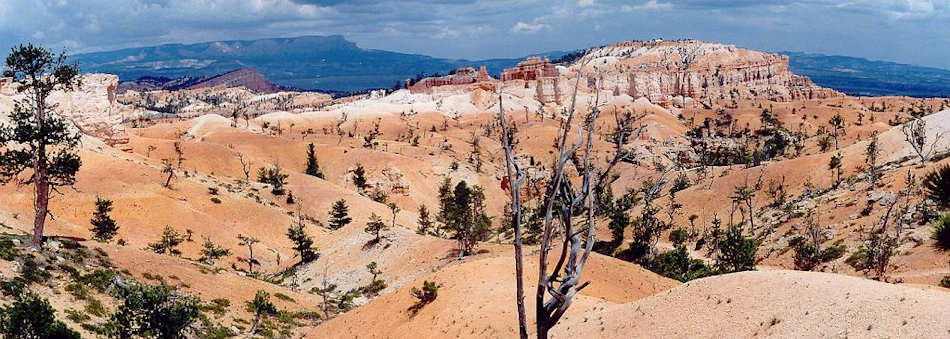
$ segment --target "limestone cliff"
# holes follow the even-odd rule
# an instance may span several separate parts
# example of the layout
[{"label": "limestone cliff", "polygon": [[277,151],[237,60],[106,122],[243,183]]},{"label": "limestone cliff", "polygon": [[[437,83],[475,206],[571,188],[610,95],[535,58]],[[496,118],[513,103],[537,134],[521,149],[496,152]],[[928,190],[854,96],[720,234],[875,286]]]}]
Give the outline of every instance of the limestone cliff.
[{"label": "limestone cliff", "polygon": [[[70,92],[57,91],[50,94],[48,101],[60,115],[69,120],[83,133],[102,140],[107,144],[124,150],[129,139],[125,129],[122,123],[125,117],[134,115],[134,109],[130,106],[116,102],[115,91],[118,84],[118,77],[110,74],[88,74],[83,76],[81,89]],[[5,114],[11,108],[15,100],[22,98],[22,94],[16,92],[16,85],[8,78],[0,79],[0,106]]]},{"label": "limestone cliff", "polygon": [[573,70],[585,64],[585,73],[603,74],[605,87],[601,88],[627,93],[633,98],[646,97],[652,102],[663,102],[675,96],[685,96],[701,99],[738,99],[763,98],[780,101],[799,99],[819,99],[843,95],[833,90],[817,86],[806,77],[789,73],[787,56],[744,49],[729,45],[692,40],[672,41],[655,41],[643,42],[623,42],[590,50],[573,65]]}]

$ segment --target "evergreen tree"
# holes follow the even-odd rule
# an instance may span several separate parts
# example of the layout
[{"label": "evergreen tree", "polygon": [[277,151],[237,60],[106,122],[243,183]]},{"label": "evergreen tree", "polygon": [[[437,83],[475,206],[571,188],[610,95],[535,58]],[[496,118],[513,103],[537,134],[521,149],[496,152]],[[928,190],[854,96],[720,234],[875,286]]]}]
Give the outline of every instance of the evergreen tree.
[{"label": "evergreen tree", "polygon": [[15,300],[6,307],[0,307],[0,335],[5,338],[80,338],[80,334],[70,329],[61,321],[55,319],[54,310],[48,301],[28,291],[25,295],[17,295]]},{"label": "evergreen tree", "polygon": [[321,170],[315,155],[315,147],[313,143],[309,143],[307,147],[307,160],[306,169],[305,173],[309,175],[317,177],[323,179],[324,175]]},{"label": "evergreen tree", "polygon": [[380,232],[388,229],[388,227],[376,213],[372,213],[369,220],[366,225],[364,231],[369,234],[374,235],[373,243],[377,243],[381,240]]},{"label": "evergreen tree", "polygon": [[833,175],[836,174],[838,175],[835,178],[835,184],[840,183],[841,179],[842,155],[839,153],[832,156],[830,160],[828,165],[828,169],[831,170]]},{"label": "evergreen tree", "polygon": [[[9,115],[12,125],[0,124],[0,185],[14,181],[23,185],[32,184],[34,188],[34,207],[35,213],[32,243],[38,247],[42,244],[44,227],[48,216],[49,193],[58,186],[72,186],[75,181],[75,174],[81,165],[81,160],[76,151],[81,134],[71,132],[68,122],[53,112],[53,105],[47,102],[48,96],[55,90],[71,91],[81,85],[78,66],[66,64],[66,53],[54,54],[46,49],[29,44],[13,48],[7,59],[3,76],[12,78],[19,93],[25,94],[26,98],[16,101]],[[21,176],[27,170],[33,171],[29,176]]]},{"label": "evergreen tree", "polygon": [[353,182],[356,187],[358,191],[362,191],[362,189],[366,186],[367,182],[365,175],[365,170],[362,164],[358,163],[355,169],[352,170],[353,176]]},{"label": "evergreen tree", "polygon": [[118,338],[185,338],[186,331],[199,317],[199,308],[200,302],[197,298],[178,295],[173,292],[172,288],[164,284],[155,286],[132,283],[118,288],[116,292],[122,301],[117,310],[111,317],[106,327],[109,337]]},{"label": "evergreen tree", "polygon": [[443,206],[439,216],[445,219],[443,228],[451,232],[458,243],[459,255],[468,255],[474,253],[477,242],[486,240],[491,233],[491,219],[485,212],[485,197],[482,187],[476,186],[470,189],[466,182],[460,181],[449,194],[445,194],[442,200],[443,194],[440,189],[440,202]]},{"label": "evergreen tree", "polygon": [[719,270],[725,273],[753,270],[755,269],[755,258],[758,245],[754,239],[748,239],[743,236],[739,227],[733,226],[727,229],[723,238],[718,244],[719,253],[717,266]]},{"label": "evergreen tree", "polygon": [[284,194],[284,185],[286,184],[287,174],[282,173],[281,169],[278,164],[272,167],[261,167],[258,171],[258,181],[272,186],[271,193],[278,196]]},{"label": "evergreen tree", "polygon": [[168,254],[179,255],[182,253],[176,248],[185,241],[185,236],[176,230],[166,225],[163,230],[162,236],[158,241],[148,244],[148,248],[154,252],[160,254]]},{"label": "evergreen tree", "polygon": [[353,220],[348,215],[348,207],[344,199],[340,199],[333,204],[329,213],[330,217],[328,224],[329,224],[330,229],[335,230],[340,229],[348,224]]},{"label": "evergreen tree", "polygon": [[262,318],[266,316],[273,315],[278,313],[276,306],[270,301],[270,294],[262,290],[258,290],[254,299],[246,302],[246,310],[250,313],[254,314],[254,319],[250,331],[250,335],[253,336],[256,332]]},{"label": "evergreen tree", "polygon": [[425,205],[420,205],[418,213],[419,214],[418,221],[418,227],[415,233],[422,235],[429,235],[433,230],[433,221],[432,221],[427,208]]},{"label": "evergreen tree", "polygon": [[878,159],[880,154],[880,150],[878,144],[878,135],[876,131],[872,133],[872,137],[868,145],[867,145],[865,154],[868,167],[867,172],[867,178],[872,190],[876,187],[879,179],[880,179],[880,172],[878,168]]},{"label": "evergreen tree", "polygon": [[96,209],[91,220],[92,228],[90,229],[94,234],[93,238],[101,242],[108,242],[116,235],[119,228],[114,220],[109,214],[113,209],[113,201],[101,198],[97,196],[96,205]]},{"label": "evergreen tree", "polygon": [[319,256],[316,250],[313,246],[313,241],[309,235],[306,232],[302,218],[298,218],[296,225],[292,225],[288,228],[287,233],[288,238],[294,243],[293,249],[296,251],[301,259],[300,263],[303,264],[309,263],[316,260]]},{"label": "evergreen tree", "polygon": [[436,221],[442,224],[443,229],[450,231],[452,227],[450,226],[452,210],[454,206],[454,200],[455,200],[450,179],[447,177],[443,179],[438,190],[439,204],[439,212],[436,217]]},{"label": "evergreen tree", "polygon": [[212,242],[210,238],[206,236],[200,252],[201,257],[198,260],[203,261],[210,265],[214,265],[215,261],[220,258],[231,255],[231,251],[228,249],[217,245]]}]

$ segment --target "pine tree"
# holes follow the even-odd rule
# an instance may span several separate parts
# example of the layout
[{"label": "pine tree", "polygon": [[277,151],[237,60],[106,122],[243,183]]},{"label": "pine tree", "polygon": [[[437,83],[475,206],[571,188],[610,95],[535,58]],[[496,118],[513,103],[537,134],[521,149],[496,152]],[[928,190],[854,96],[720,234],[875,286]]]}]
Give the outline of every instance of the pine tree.
[{"label": "pine tree", "polygon": [[279,164],[272,167],[261,167],[258,171],[258,180],[259,182],[271,185],[271,193],[275,195],[279,196],[284,194],[284,186],[289,175],[282,173]]},{"label": "pine tree", "polygon": [[56,320],[55,311],[47,300],[31,292],[27,292],[22,295],[16,295],[14,300],[8,305],[0,308],[0,337],[9,338],[82,338],[79,334],[66,326],[62,321]]},{"label": "pine tree", "polygon": [[833,155],[830,160],[828,165],[828,169],[832,171],[832,174],[837,174],[835,181],[836,186],[841,180],[842,157],[840,153],[836,153],[838,154]]},{"label": "pine tree", "polygon": [[441,228],[447,230],[451,230],[452,227],[449,225],[452,219],[451,214],[453,213],[454,201],[455,199],[453,193],[450,179],[446,176],[443,180],[438,190],[439,198],[439,212],[436,217],[436,221],[442,224]]},{"label": "pine tree", "polygon": [[91,220],[92,228],[90,229],[93,233],[93,238],[101,242],[108,242],[116,235],[119,228],[114,220],[109,214],[113,209],[113,201],[101,198],[97,196],[96,199],[96,209]]},{"label": "pine tree", "polygon": [[357,163],[356,168],[352,170],[353,176],[353,182],[356,187],[358,191],[362,191],[362,189],[366,186],[367,182],[365,175],[365,170],[362,164]]},{"label": "pine tree", "polygon": [[344,199],[340,199],[333,204],[329,213],[330,217],[328,224],[329,224],[330,229],[335,230],[340,229],[348,224],[353,220],[348,215],[348,207]]},{"label": "pine tree", "polygon": [[309,143],[307,147],[307,160],[306,169],[305,173],[309,175],[317,177],[323,179],[324,175],[321,170],[315,154],[315,147],[313,143]]},{"label": "pine tree", "polygon": [[[42,244],[44,227],[48,216],[49,193],[58,186],[72,186],[75,181],[75,174],[81,166],[81,160],[77,152],[80,135],[71,131],[68,122],[53,112],[53,105],[47,103],[48,96],[55,90],[71,91],[81,85],[78,66],[66,64],[66,53],[54,54],[46,49],[29,44],[13,48],[7,59],[3,76],[12,78],[17,85],[15,90],[26,95],[25,99],[17,100],[9,116],[12,125],[0,124],[0,185],[13,181],[23,185],[32,184],[34,188],[34,207],[35,213],[32,243],[38,247]],[[29,169],[33,172],[28,177],[20,176]]]},{"label": "pine tree", "polygon": [[375,236],[373,243],[377,243],[381,240],[380,232],[388,229],[388,227],[376,213],[372,213],[369,220],[366,225],[364,232]]},{"label": "pine tree", "polygon": [[250,313],[254,314],[254,319],[251,325],[250,333],[251,337],[255,334],[262,318],[266,316],[273,315],[278,313],[276,306],[270,301],[270,294],[262,290],[258,290],[254,299],[246,302],[246,310]]},{"label": "pine tree", "polygon": [[206,262],[209,265],[213,265],[216,260],[223,257],[231,255],[231,251],[228,249],[217,245],[212,242],[210,238],[206,236],[200,252],[201,256],[198,260]]},{"label": "pine tree", "polygon": [[178,231],[166,225],[163,230],[161,238],[157,241],[148,244],[148,248],[154,252],[160,254],[166,254],[179,255],[182,253],[176,248],[185,241],[185,237]]},{"label": "pine tree", "polygon": [[432,221],[427,208],[425,205],[420,205],[418,213],[419,214],[418,221],[418,227],[415,233],[422,235],[429,235],[433,230],[433,221]]},{"label": "pine tree", "polygon": [[880,150],[878,144],[878,136],[877,132],[872,132],[872,137],[866,148],[866,161],[868,166],[867,171],[867,177],[871,190],[875,189],[880,178],[880,172],[878,168],[878,159],[880,154]]},{"label": "pine tree", "polygon": [[302,218],[298,218],[298,222],[294,225],[292,225],[288,228],[287,233],[288,238],[294,243],[293,249],[297,252],[300,258],[300,263],[304,264],[312,262],[319,258],[319,255],[313,245],[313,241],[310,236],[306,233],[305,226]]},{"label": "pine tree", "polygon": [[755,259],[758,245],[754,239],[749,239],[744,237],[739,227],[733,226],[727,229],[723,238],[718,244],[719,255],[717,261],[718,269],[725,273],[753,270],[755,269]]}]

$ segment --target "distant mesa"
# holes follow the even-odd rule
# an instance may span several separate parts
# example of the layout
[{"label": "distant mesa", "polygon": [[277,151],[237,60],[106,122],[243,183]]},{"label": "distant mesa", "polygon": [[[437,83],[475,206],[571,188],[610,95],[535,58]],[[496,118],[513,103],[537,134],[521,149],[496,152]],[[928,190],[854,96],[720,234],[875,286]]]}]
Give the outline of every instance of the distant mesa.
[{"label": "distant mesa", "polygon": [[149,76],[130,81],[125,81],[119,84],[117,91],[120,94],[130,90],[142,92],[146,91],[163,90],[169,90],[194,89],[216,87],[220,86],[225,87],[244,87],[256,93],[266,94],[281,91],[280,87],[270,82],[265,76],[255,69],[251,68],[243,68],[210,77],[182,77],[178,78],[152,77]]}]

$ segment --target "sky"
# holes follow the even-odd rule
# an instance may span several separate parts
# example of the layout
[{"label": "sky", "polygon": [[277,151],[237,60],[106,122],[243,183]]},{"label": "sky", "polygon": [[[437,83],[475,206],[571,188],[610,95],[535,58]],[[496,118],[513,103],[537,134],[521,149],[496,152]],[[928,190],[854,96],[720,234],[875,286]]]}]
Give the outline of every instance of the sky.
[{"label": "sky", "polygon": [[0,0],[0,46],[4,51],[19,43],[31,42],[55,49],[65,48],[72,54],[160,44],[339,34],[363,47],[451,58],[482,59],[500,57],[519,57],[538,52],[575,49],[627,40],[691,38],[735,44],[741,47],[770,51],[793,51],[852,56],[950,69],[950,0],[635,0],[194,0]]}]

